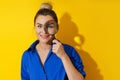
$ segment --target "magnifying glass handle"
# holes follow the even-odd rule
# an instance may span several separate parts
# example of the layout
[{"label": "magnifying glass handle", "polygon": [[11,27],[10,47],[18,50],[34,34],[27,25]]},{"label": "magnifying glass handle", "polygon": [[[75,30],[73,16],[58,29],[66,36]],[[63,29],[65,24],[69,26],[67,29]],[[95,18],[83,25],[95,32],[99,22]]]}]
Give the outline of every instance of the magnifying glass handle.
[{"label": "magnifying glass handle", "polygon": [[[56,40],[60,42],[60,40],[56,39],[55,35],[53,34],[50,35],[53,37],[53,40]],[[52,43],[53,45],[57,43]]]}]

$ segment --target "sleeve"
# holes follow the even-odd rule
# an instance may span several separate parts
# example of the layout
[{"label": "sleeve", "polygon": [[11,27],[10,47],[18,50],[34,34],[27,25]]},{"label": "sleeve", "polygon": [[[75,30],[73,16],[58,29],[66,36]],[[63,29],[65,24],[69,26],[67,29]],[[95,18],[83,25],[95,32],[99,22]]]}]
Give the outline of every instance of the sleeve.
[{"label": "sleeve", "polygon": [[81,60],[80,56],[74,48],[72,48],[72,62],[73,64],[76,68],[84,77],[85,79],[86,74],[84,70],[83,71],[84,68],[84,64],[83,66],[82,59]]},{"label": "sleeve", "polygon": [[21,80],[30,80],[29,77],[28,69],[27,66],[28,68],[27,63],[27,56],[25,51],[23,55],[22,54],[21,67]]}]

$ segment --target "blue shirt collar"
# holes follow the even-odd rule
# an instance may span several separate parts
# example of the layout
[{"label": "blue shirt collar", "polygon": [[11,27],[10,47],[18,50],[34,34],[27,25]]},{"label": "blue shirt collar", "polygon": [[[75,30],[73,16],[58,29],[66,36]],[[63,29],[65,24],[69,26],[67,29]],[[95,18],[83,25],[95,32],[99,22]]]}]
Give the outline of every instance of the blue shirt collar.
[{"label": "blue shirt collar", "polygon": [[36,41],[32,43],[32,45],[28,48],[28,52],[30,49],[30,51],[34,51],[36,47],[36,46],[39,42],[39,40],[36,40]]}]

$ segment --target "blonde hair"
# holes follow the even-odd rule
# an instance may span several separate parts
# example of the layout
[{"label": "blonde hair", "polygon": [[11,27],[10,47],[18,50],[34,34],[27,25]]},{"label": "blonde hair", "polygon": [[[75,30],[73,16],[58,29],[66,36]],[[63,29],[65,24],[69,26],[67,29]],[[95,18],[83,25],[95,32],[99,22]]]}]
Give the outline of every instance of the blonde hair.
[{"label": "blonde hair", "polygon": [[40,8],[36,14],[34,18],[34,23],[35,25],[36,18],[40,15],[49,15],[54,19],[57,24],[58,27],[58,19],[56,14],[54,10],[52,10],[52,5],[49,3],[42,3],[40,7]]},{"label": "blonde hair", "polygon": [[51,9],[52,11],[52,5],[49,3],[42,3],[40,7],[40,9]]}]

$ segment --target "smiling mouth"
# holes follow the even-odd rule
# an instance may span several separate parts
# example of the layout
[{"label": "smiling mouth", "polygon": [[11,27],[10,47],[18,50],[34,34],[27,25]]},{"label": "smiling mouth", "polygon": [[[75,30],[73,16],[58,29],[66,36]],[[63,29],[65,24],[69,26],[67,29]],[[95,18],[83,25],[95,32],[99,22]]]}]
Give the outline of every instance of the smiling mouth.
[{"label": "smiling mouth", "polygon": [[46,39],[51,35],[40,35],[41,38]]}]

